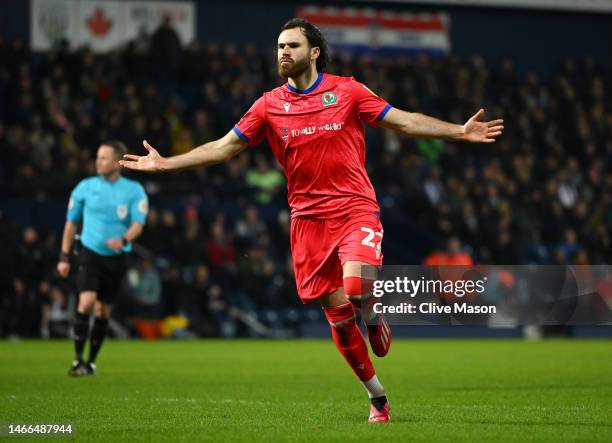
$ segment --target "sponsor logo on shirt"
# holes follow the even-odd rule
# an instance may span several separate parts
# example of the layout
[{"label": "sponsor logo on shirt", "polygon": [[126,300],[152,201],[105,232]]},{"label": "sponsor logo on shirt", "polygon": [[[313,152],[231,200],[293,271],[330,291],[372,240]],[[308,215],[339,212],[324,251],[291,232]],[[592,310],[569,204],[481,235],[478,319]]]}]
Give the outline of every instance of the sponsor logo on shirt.
[{"label": "sponsor logo on shirt", "polygon": [[286,142],[289,136],[289,129],[287,128],[278,128],[280,133],[281,138]]},{"label": "sponsor logo on shirt", "polygon": [[343,127],[344,121],[339,122],[333,122],[324,124],[317,126],[307,126],[303,128],[299,129],[291,129],[290,133],[292,137],[296,137],[302,135],[312,135],[317,132],[328,131],[340,131]]},{"label": "sponsor logo on shirt", "polygon": [[329,91],[322,94],[321,98],[323,106],[328,106],[333,105],[337,103],[337,98],[336,94],[332,91]]},{"label": "sponsor logo on shirt", "polygon": [[285,110],[286,113],[290,112],[289,111],[289,107],[290,109],[291,103],[289,102],[283,102],[283,106]]}]

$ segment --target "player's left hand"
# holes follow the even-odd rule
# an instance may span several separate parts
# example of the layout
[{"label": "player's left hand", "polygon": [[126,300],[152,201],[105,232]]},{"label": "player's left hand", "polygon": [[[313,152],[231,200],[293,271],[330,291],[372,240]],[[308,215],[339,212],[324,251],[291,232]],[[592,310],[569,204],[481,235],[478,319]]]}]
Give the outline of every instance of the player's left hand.
[{"label": "player's left hand", "polygon": [[154,147],[149,144],[147,140],[143,140],[143,145],[148,152],[147,156],[142,156],[130,154],[125,154],[122,160],[118,160],[118,164],[123,167],[129,169],[137,170],[145,172],[159,172],[163,171],[163,164],[165,160]]},{"label": "player's left hand", "polygon": [[495,138],[501,135],[504,128],[503,123],[503,119],[498,119],[486,122],[479,121],[479,118],[485,113],[484,109],[480,109],[477,113],[470,118],[463,126],[464,132],[461,138],[462,140],[474,143],[491,143],[495,141]]},{"label": "player's left hand", "polygon": [[113,250],[118,251],[122,249],[123,247],[123,241],[120,239],[111,239],[106,242],[106,243],[109,248]]}]

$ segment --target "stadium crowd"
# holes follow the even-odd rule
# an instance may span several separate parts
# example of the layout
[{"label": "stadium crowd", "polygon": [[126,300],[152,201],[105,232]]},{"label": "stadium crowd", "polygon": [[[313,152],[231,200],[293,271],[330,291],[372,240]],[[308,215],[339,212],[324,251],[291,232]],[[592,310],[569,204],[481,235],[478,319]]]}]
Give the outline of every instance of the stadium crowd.
[{"label": "stadium crowd", "polygon": [[[505,264],[542,263],[602,264],[612,262],[612,175],[609,163],[612,153],[612,93],[610,75],[591,59],[562,61],[551,78],[540,78],[534,73],[518,74],[509,58],[490,65],[479,57],[382,56],[336,52],[327,72],[355,77],[397,107],[461,123],[480,107],[505,120],[505,135],[494,145],[472,145],[402,138],[388,131],[367,129],[368,168],[380,202],[387,236],[394,235],[383,247],[389,264],[415,264],[434,254],[444,255],[447,241],[478,263]],[[0,214],[8,201],[32,205],[53,201],[66,203],[71,190],[80,179],[94,174],[93,161],[97,147],[105,140],[122,139],[134,153],[141,151],[144,137],[164,155],[177,154],[227,133],[262,92],[278,85],[275,52],[229,43],[195,42],[183,50],[171,36],[156,33],[150,37],[143,34],[123,49],[101,56],[86,48],[70,51],[64,43],[49,53],[33,54],[18,40],[0,43]],[[159,176],[133,175],[144,184],[151,200],[151,211],[125,284],[125,294],[114,315],[125,324],[127,319],[156,320],[171,314],[185,315],[191,325],[188,333],[199,336],[235,336],[294,328],[307,310],[298,309],[288,239],[290,220],[285,198],[285,179],[268,148],[251,148],[229,162],[206,169]],[[44,229],[36,218],[18,226],[6,209],[0,217],[0,336],[64,336],[74,308],[74,286],[54,275],[59,249],[60,230]]]}]

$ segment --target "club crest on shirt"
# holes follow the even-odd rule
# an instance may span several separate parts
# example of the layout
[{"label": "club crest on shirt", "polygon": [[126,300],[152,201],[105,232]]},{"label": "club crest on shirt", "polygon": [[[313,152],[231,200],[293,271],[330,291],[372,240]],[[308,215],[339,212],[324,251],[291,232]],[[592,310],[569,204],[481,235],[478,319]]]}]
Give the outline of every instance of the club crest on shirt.
[{"label": "club crest on shirt", "polygon": [[333,105],[337,103],[337,98],[336,94],[332,91],[329,91],[322,94],[321,98],[323,106],[328,106]]},{"label": "club crest on shirt", "polygon": [[281,138],[286,142],[289,136],[289,129],[287,128],[279,128],[278,127]]},{"label": "club crest on shirt", "polygon": [[128,212],[127,205],[118,205],[116,211],[117,215],[120,219],[124,219],[127,215]]}]

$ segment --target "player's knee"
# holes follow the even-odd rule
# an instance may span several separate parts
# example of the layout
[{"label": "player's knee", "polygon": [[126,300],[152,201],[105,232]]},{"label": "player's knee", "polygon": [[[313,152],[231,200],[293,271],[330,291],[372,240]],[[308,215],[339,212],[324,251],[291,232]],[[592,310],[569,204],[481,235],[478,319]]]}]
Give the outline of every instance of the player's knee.
[{"label": "player's knee", "polygon": [[374,280],[364,278],[357,276],[348,276],[343,279],[344,292],[351,303],[358,308],[361,306],[361,300],[367,298],[372,293]]},{"label": "player's knee", "polygon": [[339,306],[332,307],[328,307],[324,308],[324,312],[329,323],[331,327],[339,331],[346,329],[346,327],[352,323],[355,323],[355,312],[353,307],[350,303],[346,303]]},{"label": "player's knee", "polygon": [[82,303],[80,302],[78,307],[78,311],[83,314],[88,314],[90,315],[94,313],[94,309],[93,304],[87,303]]},{"label": "player's knee", "polygon": [[88,293],[84,293],[79,297],[78,310],[79,312],[85,314],[92,314],[94,310],[95,300],[95,294]]},{"label": "player's knee", "polygon": [[97,301],[96,302],[94,306],[94,316],[100,318],[109,318],[110,316],[111,306],[107,304]]},{"label": "player's knee", "polygon": [[325,309],[329,307],[335,307],[346,304],[348,300],[341,286],[337,290],[332,293],[323,296],[318,299],[318,303]]},{"label": "player's knee", "polygon": [[330,324],[332,331],[332,336],[337,346],[341,349],[353,346],[357,335],[360,334],[356,321],[355,311],[351,303],[346,303],[343,305],[325,308],[324,311],[327,319]]}]

